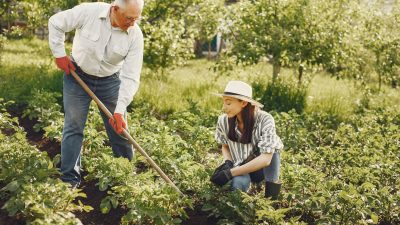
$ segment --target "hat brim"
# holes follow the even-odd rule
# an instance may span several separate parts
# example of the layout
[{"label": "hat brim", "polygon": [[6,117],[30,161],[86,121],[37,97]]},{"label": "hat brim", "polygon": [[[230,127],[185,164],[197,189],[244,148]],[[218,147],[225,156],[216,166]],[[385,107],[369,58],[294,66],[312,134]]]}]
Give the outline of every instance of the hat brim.
[{"label": "hat brim", "polygon": [[255,100],[247,97],[245,96],[237,95],[233,95],[221,93],[211,93],[214,95],[220,97],[231,97],[245,101],[249,102],[252,105],[256,106],[260,108],[263,108],[263,104],[262,104]]}]

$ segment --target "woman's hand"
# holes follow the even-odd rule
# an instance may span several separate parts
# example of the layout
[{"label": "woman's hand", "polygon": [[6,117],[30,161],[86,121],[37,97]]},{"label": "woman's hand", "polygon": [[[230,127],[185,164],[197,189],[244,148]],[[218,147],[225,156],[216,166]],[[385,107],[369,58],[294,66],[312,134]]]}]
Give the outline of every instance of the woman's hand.
[{"label": "woman's hand", "polygon": [[221,186],[225,185],[230,180],[232,179],[232,175],[230,171],[234,166],[233,162],[230,160],[225,160],[225,162],[218,167],[214,172],[210,180],[215,184]]},{"label": "woman's hand", "polygon": [[211,181],[215,184],[219,186],[222,186],[229,182],[233,177],[232,178],[231,170],[230,168],[226,168],[213,174],[212,178],[211,176]]}]

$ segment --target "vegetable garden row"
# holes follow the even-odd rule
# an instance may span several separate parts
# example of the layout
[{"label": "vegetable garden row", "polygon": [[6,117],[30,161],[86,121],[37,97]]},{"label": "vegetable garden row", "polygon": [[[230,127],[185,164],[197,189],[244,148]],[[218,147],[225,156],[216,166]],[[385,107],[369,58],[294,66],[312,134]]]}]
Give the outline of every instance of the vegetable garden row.
[{"label": "vegetable garden row", "polygon": [[[278,132],[286,146],[282,158],[281,178],[283,183],[280,199],[275,202],[264,198],[260,187],[253,187],[249,194],[229,191],[229,187],[217,188],[210,183],[209,178],[214,168],[223,160],[213,137],[218,111],[200,112],[194,106],[189,110],[161,116],[146,102],[134,102],[129,115],[130,133],[184,193],[184,198],[163,181],[137,152],[132,163],[125,159],[113,157],[97,107],[91,106],[85,133],[82,164],[86,174],[85,181],[93,181],[100,191],[107,191],[107,196],[101,200],[100,211],[106,214],[113,208],[123,208],[125,213],[120,222],[124,224],[179,224],[188,219],[187,210],[199,208],[220,224],[320,224],[400,224],[400,111],[396,106],[361,110],[342,121],[325,113],[298,114],[293,111],[286,113],[272,113],[276,121]],[[1,100],[0,105],[0,198],[5,204],[1,207],[10,215],[24,220],[31,224],[81,224],[75,213],[94,210],[76,199],[86,196],[80,189],[71,189],[58,179],[59,173],[56,168],[59,156],[52,158],[28,143],[24,130],[18,123],[18,118],[13,117],[5,110],[15,104]],[[37,120],[34,129],[43,131],[44,138],[60,142],[63,122],[62,108],[59,104],[60,94],[34,90],[31,95],[32,99],[23,108],[22,116]]]}]

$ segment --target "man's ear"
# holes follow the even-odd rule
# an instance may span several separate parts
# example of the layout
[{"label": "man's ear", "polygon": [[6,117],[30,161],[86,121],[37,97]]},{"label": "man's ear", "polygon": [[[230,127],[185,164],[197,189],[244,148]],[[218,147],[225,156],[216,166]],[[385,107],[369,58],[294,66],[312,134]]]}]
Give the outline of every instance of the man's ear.
[{"label": "man's ear", "polygon": [[242,108],[246,107],[248,103],[249,104],[250,103],[246,101],[242,101]]},{"label": "man's ear", "polygon": [[117,11],[121,8],[117,5],[114,5],[113,7],[115,11]]}]

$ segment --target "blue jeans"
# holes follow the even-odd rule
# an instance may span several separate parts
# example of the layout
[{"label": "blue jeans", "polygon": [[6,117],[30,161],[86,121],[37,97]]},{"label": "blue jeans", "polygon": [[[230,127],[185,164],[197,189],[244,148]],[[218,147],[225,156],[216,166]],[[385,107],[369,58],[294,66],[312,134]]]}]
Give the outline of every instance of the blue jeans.
[{"label": "blue jeans", "polygon": [[[75,185],[80,183],[81,179],[80,173],[81,161],[81,152],[83,137],[83,132],[87,118],[90,103],[92,99],[77,82],[73,76],[64,74],[63,87],[63,99],[65,115],[61,147],[61,171],[62,175],[61,179],[65,182]],[[77,70],[79,76],[102,102],[111,113],[114,112],[118,98],[119,87],[121,82],[117,73],[111,76],[100,80],[96,80],[82,74]],[[117,134],[109,124],[107,116],[101,111],[101,115],[112,147],[113,153],[116,157],[124,157],[131,160],[133,156],[133,148],[127,139]],[[126,111],[125,113],[125,122],[126,120]]]},{"label": "blue jeans", "polygon": [[[266,182],[267,181],[272,182],[276,182],[279,180],[280,168],[280,154],[279,152],[275,152],[272,157],[270,165],[264,168],[263,169]],[[246,192],[249,188],[251,180],[249,174],[246,174],[242,175],[233,177],[231,184],[231,188],[232,190],[236,190],[238,189],[243,191]]]}]

